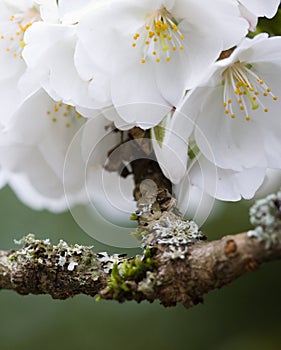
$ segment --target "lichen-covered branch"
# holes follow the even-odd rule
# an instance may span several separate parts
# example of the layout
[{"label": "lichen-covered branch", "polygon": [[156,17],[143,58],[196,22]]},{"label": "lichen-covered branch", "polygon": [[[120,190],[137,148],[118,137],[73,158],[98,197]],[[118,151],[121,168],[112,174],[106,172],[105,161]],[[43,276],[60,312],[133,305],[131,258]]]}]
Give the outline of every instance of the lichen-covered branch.
[{"label": "lichen-covered branch", "polygon": [[34,294],[50,294],[53,298],[60,299],[64,299],[79,293],[83,293],[94,296],[104,284],[106,280],[105,268],[101,269],[102,263],[98,260],[98,256],[93,253],[91,247],[85,247],[77,245],[69,246],[61,240],[58,245],[53,245],[48,239],[44,240],[38,240],[31,234],[22,239],[18,244],[24,244],[22,248],[18,250],[4,251],[0,252],[0,289],[12,289],[23,295],[31,293]]},{"label": "lichen-covered branch", "polygon": [[[206,242],[194,222],[184,220],[176,208],[173,198],[162,189],[158,189],[153,196],[153,191],[139,202],[139,208],[134,218],[139,221],[139,227],[136,233],[142,240],[143,251],[142,255],[127,259],[123,256],[117,254],[110,256],[106,253],[93,253],[92,248],[77,245],[69,246],[61,240],[56,246],[48,240],[37,240],[30,234],[20,242],[24,246],[16,251],[0,251],[0,289],[11,289],[21,294],[48,294],[57,299],[64,299],[82,293],[104,299],[112,299],[122,302],[127,300],[150,301],[159,300],[165,306],[172,306],[181,303],[187,308],[202,301],[203,295],[214,289],[219,288],[233,281],[246,272],[255,270],[262,264],[272,260],[281,259],[280,225],[274,224],[275,230],[270,230],[268,238],[263,225],[263,235],[243,233],[225,237],[214,242]],[[278,222],[280,206],[276,196],[262,203],[262,207],[257,207],[254,214],[258,218],[262,215],[264,223],[266,215],[274,215],[274,204]],[[141,191],[145,195],[148,186],[152,186],[152,182],[145,182]]]},{"label": "lichen-covered branch", "polygon": [[101,299],[110,299],[119,301],[134,300],[138,302],[145,300],[151,301],[158,300],[165,306],[173,306],[180,302],[188,308],[202,301],[205,293],[230,283],[246,272],[255,270],[262,264],[272,260],[281,259],[281,191],[260,201],[251,209],[251,221],[256,228],[250,232],[225,237],[218,241],[206,242],[205,237],[194,222],[185,220],[177,208],[175,200],[171,194],[171,184],[163,175],[158,165],[149,159],[141,159],[132,163],[136,186],[135,195],[139,208],[130,218],[138,221],[138,227],[134,235],[140,239],[144,254],[131,258],[116,254],[110,256],[106,253],[93,253],[92,248],[78,245],[70,246],[62,240],[56,246],[48,240],[37,240],[33,235],[29,235],[17,243],[24,245],[19,250],[0,251],[0,289],[10,289],[22,294],[48,294],[57,299],[65,299],[81,293]]},{"label": "lichen-covered branch", "polygon": [[105,253],[97,254],[92,252],[91,247],[69,246],[63,241],[54,246],[47,240],[37,240],[30,235],[25,238],[23,248],[16,251],[0,252],[0,289],[11,289],[21,294],[48,294],[57,299],[64,299],[81,293],[91,296],[98,295],[105,299],[114,299],[122,302],[126,300],[159,300],[164,306],[172,306],[179,302],[189,307],[202,301],[204,294],[214,289],[219,288],[233,281],[246,272],[256,270],[260,264],[273,260],[281,259],[281,244],[280,240],[272,245],[270,249],[265,249],[265,243],[248,237],[247,232],[225,237],[218,241],[187,244],[186,249],[182,250],[182,256],[173,255],[173,251],[165,249],[166,245],[160,245],[150,248],[146,248],[144,255],[129,259],[117,255],[109,256]]}]

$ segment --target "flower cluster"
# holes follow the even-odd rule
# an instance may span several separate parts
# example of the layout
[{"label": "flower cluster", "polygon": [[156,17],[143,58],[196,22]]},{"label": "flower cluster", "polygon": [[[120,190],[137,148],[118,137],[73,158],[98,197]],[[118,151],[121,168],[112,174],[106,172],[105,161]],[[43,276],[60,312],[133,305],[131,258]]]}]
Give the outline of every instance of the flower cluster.
[{"label": "flower cluster", "polygon": [[[256,29],[259,17],[273,18],[281,1],[275,0],[196,0],[54,0],[0,0],[0,103],[1,107],[0,128],[0,186],[7,182],[24,202],[37,209],[46,208],[57,211],[101,197],[101,188],[107,185],[93,186],[107,178],[107,183],[116,183],[134,156],[126,154],[128,147],[109,157],[124,141],[132,128],[150,129],[150,141],[157,160],[163,172],[172,182],[180,204],[184,210],[189,197],[197,198],[199,193],[223,200],[238,200],[242,197],[251,198],[263,182],[268,168],[281,168],[281,124],[280,120],[281,76],[281,38],[263,33],[247,36]],[[104,171],[113,169],[119,172],[104,175]],[[125,180],[132,188],[132,180],[129,175]]]}]

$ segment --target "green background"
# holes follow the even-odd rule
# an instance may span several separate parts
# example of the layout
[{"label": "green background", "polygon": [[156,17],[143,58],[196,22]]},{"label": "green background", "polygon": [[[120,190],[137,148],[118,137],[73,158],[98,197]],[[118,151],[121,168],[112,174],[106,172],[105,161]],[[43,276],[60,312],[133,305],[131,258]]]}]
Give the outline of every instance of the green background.
[{"label": "green background", "polygon": [[[110,301],[97,302],[92,298],[85,296],[78,296],[65,301],[52,300],[49,296],[20,296],[11,291],[0,291],[0,350],[53,349],[122,349],[126,350],[155,349],[185,349],[234,350],[238,349],[273,350],[281,350],[281,332],[280,303],[281,289],[280,272],[281,262],[273,262],[262,267],[256,272],[247,274],[232,284],[220,290],[214,291],[205,297],[205,303],[188,310],[180,305],[174,308],[166,309],[157,303],[150,304],[145,302],[138,304],[131,302],[120,304]],[[1,249],[9,249],[13,247],[13,239],[22,237],[26,233],[32,232],[42,238],[50,238],[55,242],[62,238],[71,243],[94,244],[96,251],[122,252],[126,251],[105,246],[96,242],[80,230],[69,213],[55,215],[44,211],[34,212],[20,203],[9,189],[0,190],[1,229],[0,244]],[[226,234],[245,230],[249,227],[247,211],[249,203],[227,204],[215,221],[207,223],[204,228],[211,240]],[[135,250],[127,250],[128,254],[134,254]]]}]

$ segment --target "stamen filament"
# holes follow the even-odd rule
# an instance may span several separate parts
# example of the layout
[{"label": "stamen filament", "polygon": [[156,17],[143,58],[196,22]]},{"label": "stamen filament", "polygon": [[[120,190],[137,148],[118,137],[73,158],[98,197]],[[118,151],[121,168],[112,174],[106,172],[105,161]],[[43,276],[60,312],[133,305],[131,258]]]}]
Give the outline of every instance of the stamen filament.
[{"label": "stamen filament", "polygon": [[[250,104],[253,111],[258,109],[261,106],[264,112],[268,113],[268,108],[264,105],[263,100],[269,96],[271,96],[273,100],[277,101],[277,97],[272,93],[271,88],[252,70],[254,65],[244,64],[246,63],[236,62],[225,70],[223,74],[224,81],[223,94],[223,105],[225,110],[225,114],[235,118],[237,114],[244,113],[246,121],[250,121],[251,118],[248,113],[248,105]],[[233,95],[237,103],[238,109],[233,105],[232,100]],[[234,108],[238,112],[234,113]]]},{"label": "stamen filament", "polygon": [[134,34],[133,37],[134,42],[132,44],[133,48],[139,47],[142,52],[142,57],[141,62],[145,63],[149,57],[150,59],[154,57],[154,61],[158,62],[163,61],[170,62],[172,57],[172,52],[179,50],[184,50],[183,40],[185,38],[179,29],[172,16],[165,8],[163,8],[158,10],[153,14],[147,18],[145,24],[140,28],[139,32]]}]

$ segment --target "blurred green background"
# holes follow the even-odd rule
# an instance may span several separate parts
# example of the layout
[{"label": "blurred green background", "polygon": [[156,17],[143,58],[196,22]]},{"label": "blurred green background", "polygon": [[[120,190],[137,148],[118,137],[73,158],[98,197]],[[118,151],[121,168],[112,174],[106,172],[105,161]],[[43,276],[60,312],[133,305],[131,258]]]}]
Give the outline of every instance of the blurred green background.
[{"label": "blurred green background", "polygon": [[[164,349],[185,349],[234,350],[238,349],[273,350],[281,350],[281,308],[279,299],[281,294],[280,262],[274,262],[261,267],[258,271],[244,276],[231,285],[207,295],[204,303],[186,311],[181,305],[167,310],[156,302],[152,304],[147,303],[137,304],[133,302],[123,304],[102,301],[98,303],[91,297],[80,296],[64,301],[53,300],[48,296],[20,296],[11,291],[0,291],[0,350],[53,349],[113,349],[117,350]],[[34,212],[20,203],[9,189],[5,188],[0,193],[1,217],[1,228],[0,245],[1,249],[9,249],[14,246],[13,239],[22,237],[26,233],[33,232],[39,237],[50,238],[56,242],[60,239],[64,239],[71,243],[94,244],[96,251],[125,252],[135,254],[134,250],[121,250],[106,246],[94,241],[77,226],[69,213],[56,215],[45,212]],[[204,228],[211,240],[226,234],[242,231],[249,227],[247,209],[250,204],[245,202],[238,204],[226,204],[213,222],[208,222]]]}]

